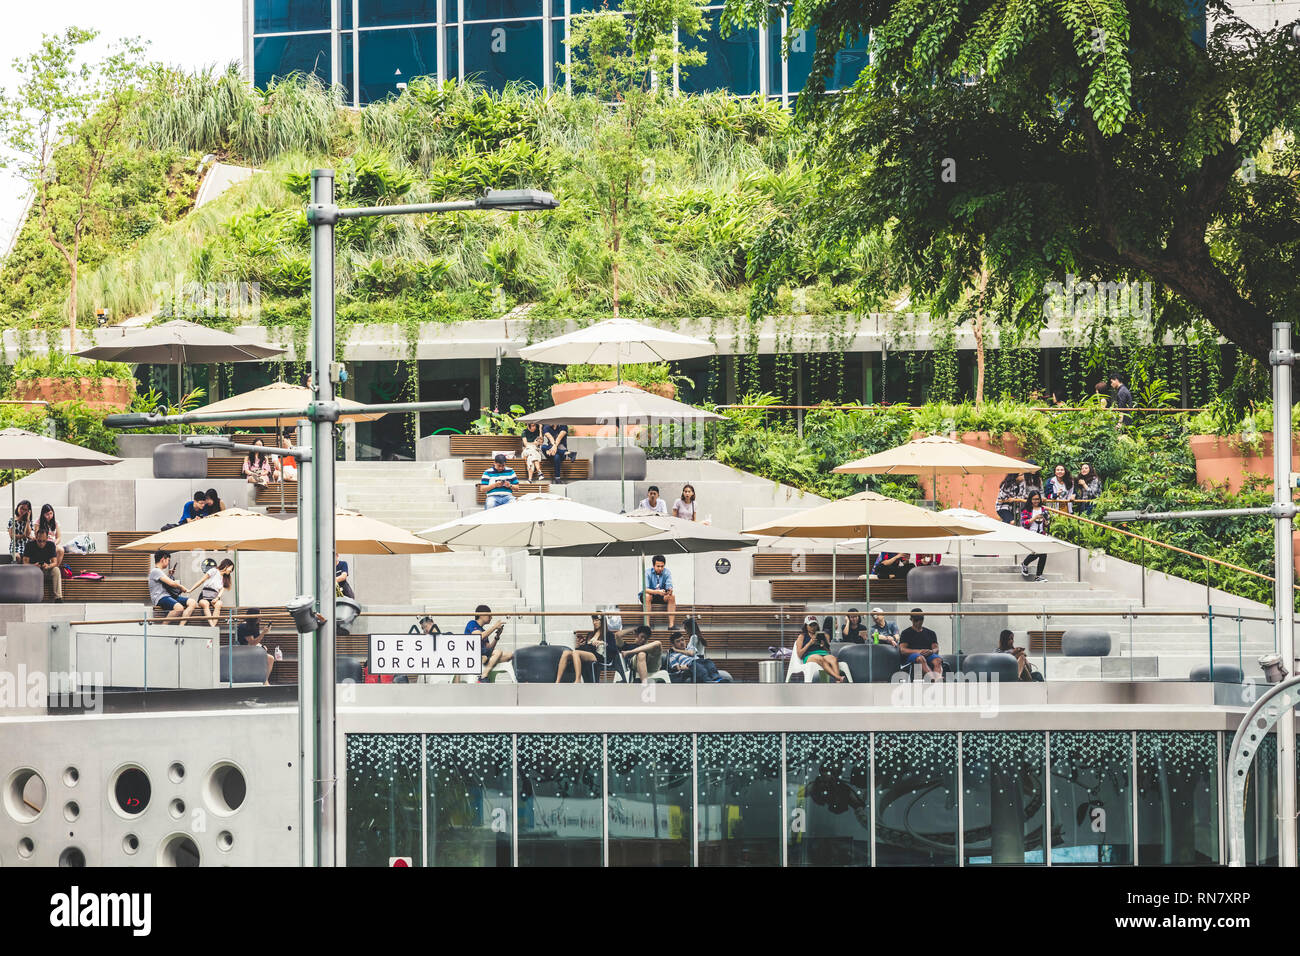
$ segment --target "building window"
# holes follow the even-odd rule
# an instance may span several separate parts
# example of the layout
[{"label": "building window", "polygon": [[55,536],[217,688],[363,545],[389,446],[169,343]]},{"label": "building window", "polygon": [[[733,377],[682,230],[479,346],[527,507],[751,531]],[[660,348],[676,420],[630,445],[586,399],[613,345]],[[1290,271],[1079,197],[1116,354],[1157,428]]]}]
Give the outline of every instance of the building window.
[{"label": "building window", "polygon": [[255,34],[266,33],[327,30],[332,29],[331,8],[332,0],[256,0],[254,6],[253,29]]},{"label": "building window", "polygon": [[865,733],[793,733],[786,736],[786,800],[788,820],[788,864],[792,866],[870,866],[871,844],[870,736]]},{"label": "building window", "polygon": [[734,29],[724,37],[721,30],[721,8],[712,8],[705,13],[705,30],[696,38],[683,38],[686,44],[705,53],[707,58],[703,66],[682,67],[678,88],[685,93],[701,92],[711,90],[726,90],[743,95],[759,93],[760,74],[759,31],[753,28]]},{"label": "building window", "polygon": [[437,27],[421,28],[365,31],[359,31],[360,102],[365,103],[375,102],[400,93],[399,84],[405,84],[417,76],[437,77]]},{"label": "building window", "polygon": [[461,735],[430,735],[426,737],[426,772],[428,845],[426,858],[430,866],[507,867],[511,865],[511,840],[513,787],[511,735],[505,734],[465,734]]},{"label": "building window", "polygon": [[891,733],[876,733],[874,763],[876,830],[876,865],[956,865],[959,822],[957,804],[957,734],[944,732]]},{"label": "building window", "polygon": [[1043,784],[1045,749],[1045,735],[1034,732],[966,732],[962,737],[963,813],[964,851],[967,864],[1019,864],[1044,862],[1045,790]]},{"label": "building window", "polygon": [[[359,0],[358,18],[360,27],[398,26],[436,23],[438,18],[438,0]],[[350,5],[351,0],[342,0],[345,6]],[[453,3],[451,17],[455,16]]]},{"label": "building window", "polygon": [[1219,856],[1218,811],[1217,734],[1206,732],[1141,732],[1137,733],[1138,865],[1201,865],[1218,863]]},{"label": "building window", "polygon": [[700,734],[697,741],[699,804],[699,865],[781,866],[782,821],[781,816],[781,742],[779,734]]},{"label": "building window", "polygon": [[518,737],[517,753],[518,779],[518,860],[520,866],[601,866],[603,859],[604,815],[603,754],[602,739],[599,734],[525,734]]},{"label": "building window", "polygon": [[418,734],[350,734],[346,736],[347,800],[346,859],[349,866],[388,866],[393,858],[410,858],[412,865],[423,865],[421,850],[421,741]]},{"label": "building window", "polygon": [[254,86],[265,88],[276,78],[282,78],[294,73],[314,74],[327,86],[331,80],[330,33],[256,37],[254,43]]},{"label": "building window", "polygon": [[508,83],[523,81],[541,87],[543,80],[543,20],[487,22],[466,22],[462,28],[464,36],[464,75],[466,79],[474,79],[493,89],[503,89]]},{"label": "building window", "polygon": [[689,734],[618,734],[607,737],[609,788],[608,804],[609,862],[615,866],[691,866],[694,823],[694,802],[692,742]]},{"label": "building window", "polygon": [[1050,769],[1052,848],[1052,864],[1127,865],[1132,864],[1132,786],[1131,782],[1132,736],[1125,732],[1061,732],[1050,734]]}]

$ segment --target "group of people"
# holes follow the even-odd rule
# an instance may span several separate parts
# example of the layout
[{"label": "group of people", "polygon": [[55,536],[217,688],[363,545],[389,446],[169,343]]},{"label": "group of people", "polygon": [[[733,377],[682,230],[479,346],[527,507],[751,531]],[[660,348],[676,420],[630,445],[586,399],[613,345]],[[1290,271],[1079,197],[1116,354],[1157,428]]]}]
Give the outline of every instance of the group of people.
[{"label": "group of people", "polygon": [[[1056,464],[1044,484],[1039,485],[1039,476],[1027,473],[1008,473],[1000,484],[995,504],[996,513],[1002,521],[1019,526],[1039,534],[1049,535],[1052,521],[1052,508],[1067,513],[1087,514],[1092,511],[1093,501],[1101,494],[1101,479],[1089,462],[1082,462],[1075,476],[1062,464]],[[1046,554],[1028,554],[1021,563],[1022,576],[1041,582],[1046,580],[1044,573],[1046,562]],[[1030,564],[1037,561],[1037,568],[1031,571]]]},{"label": "group of people", "polygon": [[[563,682],[568,671],[573,669],[575,683],[582,683],[599,668],[624,667],[630,681],[633,674],[642,682],[665,668],[664,646],[654,638],[652,628],[645,623],[624,629],[620,615],[592,613],[590,631],[577,633],[573,648],[564,650],[558,661],[555,683]],[[687,618],[682,627],[669,626],[670,648],[667,655],[666,670],[672,682],[716,683],[731,681],[730,677],[707,658],[705,640],[697,618]],[[489,682],[496,667],[513,659],[513,652],[501,647],[501,636],[505,626],[505,620],[495,620],[489,605],[478,605],[473,618],[465,625],[464,634],[479,636],[482,662],[479,682]],[[421,629],[428,634],[435,626],[431,618],[421,619]]]},{"label": "group of people", "polygon": [[553,483],[564,484],[563,471],[565,462],[575,457],[569,452],[567,444],[568,427],[564,425],[547,425],[541,426],[535,423],[528,423],[522,435],[522,454],[527,471],[527,482],[538,482],[542,480],[542,460],[548,460],[552,463]]},{"label": "group of people", "polygon": [[924,611],[918,607],[910,609],[910,626],[900,631],[896,623],[887,620],[883,608],[871,608],[871,624],[864,624],[857,608],[849,608],[842,626],[835,628],[832,619],[821,627],[813,614],[806,617],[795,642],[793,654],[801,663],[815,662],[833,681],[844,682],[848,679],[841,671],[838,659],[831,651],[831,641],[854,644],[876,643],[890,645],[899,651],[901,666],[919,665],[924,675],[932,679],[941,679],[943,663],[936,632],[924,625]]},{"label": "group of people", "polygon": [[10,541],[9,550],[13,562],[33,565],[39,568],[49,585],[55,603],[62,603],[62,564],[65,553],[62,540],[62,534],[53,506],[47,503],[42,506],[38,517],[34,516],[30,501],[22,500],[16,504],[15,512],[8,525]]},{"label": "group of people", "polygon": [[683,485],[680,495],[674,502],[670,510],[657,485],[651,485],[647,490],[647,496],[639,502],[638,509],[652,511],[665,516],[670,514],[676,518],[687,521],[699,521],[697,509],[696,493],[692,484],[688,483]]},{"label": "group of people", "polygon": [[215,488],[211,488],[205,491],[200,490],[194,492],[192,499],[184,504],[180,518],[174,525],[167,526],[164,530],[212,515],[225,510],[226,505]]},{"label": "group of people", "polygon": [[[242,465],[242,473],[248,483],[264,488],[272,482],[297,480],[296,458],[291,455],[285,455],[258,450],[249,452]],[[281,448],[288,448],[292,444],[289,436],[278,439],[278,443]],[[253,444],[259,448],[265,448],[263,439],[257,438]]]}]

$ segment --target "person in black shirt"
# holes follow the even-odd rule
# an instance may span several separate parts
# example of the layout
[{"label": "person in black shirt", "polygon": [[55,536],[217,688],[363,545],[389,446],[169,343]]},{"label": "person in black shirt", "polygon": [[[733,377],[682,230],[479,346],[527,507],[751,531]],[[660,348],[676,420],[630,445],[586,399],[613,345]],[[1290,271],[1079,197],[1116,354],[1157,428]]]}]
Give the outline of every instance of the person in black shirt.
[{"label": "person in black shirt", "polygon": [[1112,373],[1109,380],[1110,386],[1114,391],[1112,406],[1118,409],[1123,409],[1132,407],[1132,397],[1130,389],[1125,385],[1119,373]]},{"label": "person in black shirt", "polygon": [[[271,624],[260,622],[260,608],[250,606],[247,610],[247,617],[239,622],[237,626],[236,635],[238,644],[245,646],[262,646],[263,641],[271,629]],[[269,684],[269,680],[276,658],[271,652],[267,651],[267,667],[265,683]]]},{"label": "person in black shirt", "polygon": [[38,526],[35,532],[35,539],[27,543],[22,556],[23,563],[39,567],[50,586],[55,603],[62,603],[62,592],[58,551],[54,543],[50,538],[46,529]]},{"label": "person in black shirt", "polygon": [[924,626],[924,614],[920,607],[911,609],[910,616],[911,626],[901,632],[899,636],[900,650],[908,666],[921,662],[925,672],[935,679],[942,679],[942,659],[938,652],[938,642],[936,632]]},{"label": "person in black shirt", "polygon": [[566,425],[545,425],[542,431],[542,442],[541,449],[543,457],[550,458],[553,466],[553,479],[555,484],[563,484],[563,465],[568,453],[567,444],[568,429]]},{"label": "person in black shirt", "polygon": [[862,622],[860,613],[857,608],[850,608],[847,613],[846,620],[841,629],[840,641],[847,643],[860,644],[866,643],[865,635],[868,629]]}]

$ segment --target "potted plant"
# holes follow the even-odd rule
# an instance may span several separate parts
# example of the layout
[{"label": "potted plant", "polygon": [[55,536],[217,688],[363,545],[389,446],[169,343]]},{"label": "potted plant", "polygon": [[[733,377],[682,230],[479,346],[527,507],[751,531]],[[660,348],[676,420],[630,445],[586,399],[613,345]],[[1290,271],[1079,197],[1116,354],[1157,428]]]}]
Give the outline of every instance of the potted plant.
[{"label": "potted plant", "polygon": [[[1188,420],[1189,444],[1196,463],[1197,482],[1204,485],[1223,484],[1232,493],[1239,493],[1248,475],[1261,475],[1271,480],[1273,472],[1273,418],[1271,405],[1256,405],[1240,417],[1225,401],[1219,400]],[[1291,469],[1300,471],[1300,455],[1293,451]]]},{"label": "potted plant", "polygon": [[[593,394],[619,384],[614,367],[601,365],[569,365],[560,372],[550,390],[553,402],[557,405]],[[647,391],[671,399],[676,397],[678,384],[694,387],[691,379],[674,373],[668,363],[626,364],[622,368],[621,385]],[[574,426],[570,431],[574,436],[607,434],[609,430],[607,426]],[[627,426],[626,434],[633,437],[639,434],[639,426]]]},{"label": "potted plant", "polygon": [[129,406],[136,392],[136,383],[129,366],[121,363],[87,361],[59,353],[52,353],[46,357],[23,357],[15,363],[9,398],[18,401],[54,404],[69,401],[81,401],[91,408],[102,411],[119,411]]}]

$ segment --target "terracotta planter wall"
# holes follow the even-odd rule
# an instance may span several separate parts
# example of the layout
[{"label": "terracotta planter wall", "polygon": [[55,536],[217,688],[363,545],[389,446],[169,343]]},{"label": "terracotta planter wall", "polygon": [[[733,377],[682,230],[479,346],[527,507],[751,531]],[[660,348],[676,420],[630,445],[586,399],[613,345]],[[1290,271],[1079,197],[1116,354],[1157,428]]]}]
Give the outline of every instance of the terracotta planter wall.
[{"label": "terracotta planter wall", "polygon": [[90,407],[101,411],[120,410],[128,406],[135,393],[135,381],[112,378],[91,378],[69,379],[37,378],[17,383],[13,390],[13,399],[20,401],[43,401],[52,404],[75,400],[83,401]]},{"label": "terracotta planter wall", "polygon": [[[1247,475],[1264,476],[1268,488],[1272,488],[1273,460],[1273,437],[1271,433],[1262,433],[1257,444],[1245,445],[1239,439],[1202,435],[1191,436],[1189,441],[1196,463],[1197,482],[1204,485],[1226,485],[1230,493],[1240,492]],[[1300,454],[1292,454],[1291,471],[1300,471]],[[1293,437],[1293,450],[1297,446]]]},{"label": "terracotta planter wall", "polygon": [[[558,383],[551,386],[552,401],[557,405],[591,395],[606,389],[616,387],[617,381]],[[573,436],[611,436],[614,432],[613,422],[608,425],[573,426],[569,430]],[[625,380],[622,385],[640,389],[670,399],[675,398],[677,388],[671,383],[664,383],[653,385],[648,388]],[[641,426],[631,425],[624,428],[625,435],[634,439],[639,437],[642,430]]]},{"label": "terracotta planter wall", "polygon": [[[937,489],[933,487],[930,476],[917,476],[924,497],[938,500],[941,508],[963,507],[973,509],[997,518],[995,507],[997,492],[1005,473],[995,475],[937,476]],[[1025,453],[1017,438],[1009,433],[996,438],[986,431],[960,433],[958,437],[961,442],[1022,460]],[[914,438],[923,436],[918,433]]]}]

